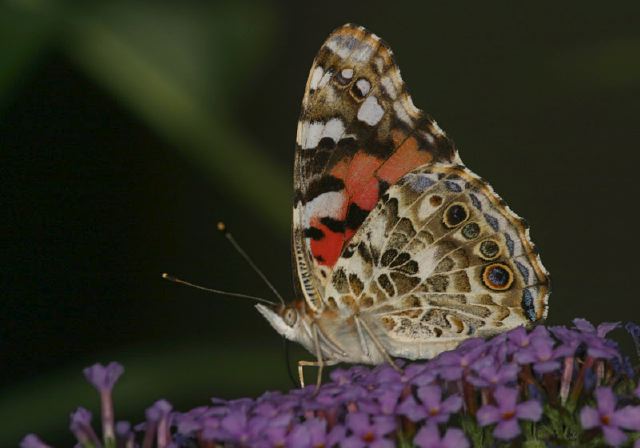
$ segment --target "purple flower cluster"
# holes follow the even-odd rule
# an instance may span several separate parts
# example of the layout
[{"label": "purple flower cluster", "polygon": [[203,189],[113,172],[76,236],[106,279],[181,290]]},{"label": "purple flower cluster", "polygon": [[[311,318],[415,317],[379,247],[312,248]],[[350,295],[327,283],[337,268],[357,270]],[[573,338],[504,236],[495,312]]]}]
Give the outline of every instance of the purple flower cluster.
[{"label": "purple flower cluster", "polygon": [[[620,446],[640,439],[640,390],[636,372],[621,355],[616,343],[606,337],[619,324],[603,324],[597,327],[582,319],[575,319],[573,328],[536,326],[531,332],[520,327],[487,340],[469,338],[456,349],[427,362],[401,364],[402,373],[386,364],[371,369],[359,366],[331,371],[331,380],[317,389],[313,386],[286,392],[268,392],[255,399],[246,398],[231,400],[212,399],[210,404],[184,412],[175,412],[167,401],[160,400],[147,409],[145,422],[135,426],[114,420],[111,390],[123,370],[119,364],[95,365],[85,370],[85,375],[101,395],[102,439],[92,429],[90,413],[81,407],[71,414],[70,428],[82,447],[203,447],[226,446],[259,447],[343,447],[350,448],[408,446],[435,448],[482,446],[491,447],[506,443],[526,443],[530,446],[599,445]],[[22,442],[22,448],[47,448],[35,435],[28,435]]]}]

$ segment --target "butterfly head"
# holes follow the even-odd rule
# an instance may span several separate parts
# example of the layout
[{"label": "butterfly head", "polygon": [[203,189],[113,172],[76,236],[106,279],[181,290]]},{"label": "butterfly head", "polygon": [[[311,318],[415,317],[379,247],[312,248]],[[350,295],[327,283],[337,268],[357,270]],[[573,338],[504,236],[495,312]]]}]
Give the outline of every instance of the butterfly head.
[{"label": "butterfly head", "polygon": [[299,302],[294,302],[284,306],[273,308],[260,304],[255,305],[257,309],[279,334],[292,341],[300,342],[300,336],[303,332],[304,308]]}]

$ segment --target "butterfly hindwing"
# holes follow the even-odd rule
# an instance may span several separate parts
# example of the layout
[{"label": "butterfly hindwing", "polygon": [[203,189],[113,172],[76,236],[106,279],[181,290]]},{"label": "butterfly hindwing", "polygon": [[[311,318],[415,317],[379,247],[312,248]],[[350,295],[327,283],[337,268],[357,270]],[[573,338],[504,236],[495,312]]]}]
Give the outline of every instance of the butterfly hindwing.
[{"label": "butterfly hindwing", "polygon": [[489,334],[541,320],[546,314],[549,289],[547,274],[529,238],[528,229],[522,220],[509,209],[488,184],[463,166],[427,165],[406,175],[386,192],[357,233],[351,240],[336,265],[326,290],[327,302],[344,316],[356,313],[368,320],[391,355],[412,358],[430,357],[446,348],[452,348],[464,338]]},{"label": "butterfly hindwing", "polygon": [[325,287],[344,248],[388,188],[409,172],[426,163],[450,163],[458,160],[454,146],[433,120],[414,106],[403,82],[389,47],[375,35],[358,26],[345,25],[332,33],[318,52],[311,69],[304,96],[302,110],[298,125],[294,178],[295,195],[293,217],[293,253],[298,282],[311,309],[317,312],[324,307]]}]

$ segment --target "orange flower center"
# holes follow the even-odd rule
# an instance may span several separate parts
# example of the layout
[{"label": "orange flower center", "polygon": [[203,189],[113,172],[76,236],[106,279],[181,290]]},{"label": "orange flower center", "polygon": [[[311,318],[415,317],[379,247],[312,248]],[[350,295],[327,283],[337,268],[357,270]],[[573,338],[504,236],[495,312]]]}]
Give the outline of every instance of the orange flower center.
[{"label": "orange flower center", "polygon": [[605,425],[609,425],[610,421],[610,416],[606,415],[602,415],[600,418],[602,424]]},{"label": "orange flower center", "polygon": [[515,412],[513,411],[509,411],[504,413],[503,412],[502,417],[505,421],[506,420],[512,419],[515,415]]},{"label": "orange flower center", "polygon": [[362,438],[363,441],[369,443],[373,442],[376,439],[374,434],[371,432],[367,432]]}]

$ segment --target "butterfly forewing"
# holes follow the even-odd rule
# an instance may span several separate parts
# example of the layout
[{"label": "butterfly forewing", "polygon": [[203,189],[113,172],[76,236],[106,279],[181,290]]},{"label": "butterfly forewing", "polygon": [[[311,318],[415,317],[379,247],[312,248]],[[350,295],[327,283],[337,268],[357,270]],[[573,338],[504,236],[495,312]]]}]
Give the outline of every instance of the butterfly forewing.
[{"label": "butterfly forewing", "polygon": [[323,308],[324,289],[334,266],[347,243],[386,190],[408,172],[426,163],[455,161],[457,157],[453,144],[430,118],[414,106],[401,78],[390,49],[382,40],[361,27],[346,24],[330,35],[314,60],[308,79],[298,126],[294,176],[295,187],[293,253],[299,283],[311,309],[317,311]]}]

